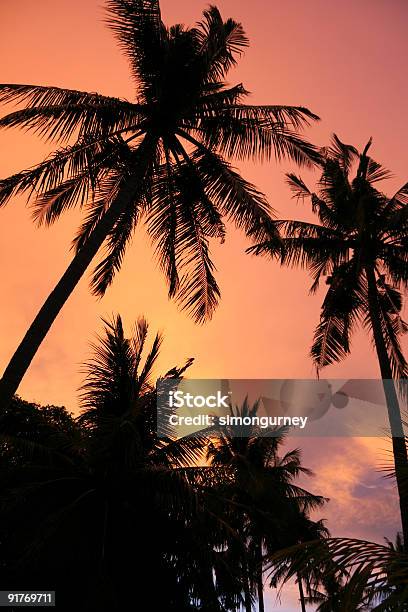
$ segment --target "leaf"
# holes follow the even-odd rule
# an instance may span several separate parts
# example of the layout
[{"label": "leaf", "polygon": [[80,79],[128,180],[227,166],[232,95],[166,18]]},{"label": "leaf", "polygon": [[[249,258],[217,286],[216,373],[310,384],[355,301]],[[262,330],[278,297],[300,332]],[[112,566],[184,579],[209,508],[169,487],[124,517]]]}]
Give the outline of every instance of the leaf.
[{"label": "leaf", "polygon": [[268,106],[252,106],[239,104],[220,106],[210,113],[206,108],[204,113],[198,112],[195,119],[190,119],[191,135],[197,136],[206,147],[211,150],[217,149],[221,155],[242,160],[254,158],[264,161],[268,161],[274,157],[279,161],[286,158],[294,160],[298,164],[311,167],[320,161],[320,154],[315,147],[300,136],[296,130],[308,124],[309,118],[317,119],[317,117],[302,107]]},{"label": "leaf", "polygon": [[223,78],[232,67],[236,65],[237,59],[245,48],[249,46],[249,41],[245,34],[241,24],[231,19],[224,22],[217,7],[211,4],[208,9],[204,10],[203,15],[204,19],[198,23],[196,27],[193,31],[196,37],[200,56],[203,60],[206,74],[210,82],[216,81]]},{"label": "leaf", "polygon": [[162,57],[162,48],[166,34],[161,19],[160,6],[158,0],[107,0],[106,4],[107,10],[107,17],[106,22],[115,34],[121,47],[128,59],[135,79],[138,83],[139,93],[143,94],[144,89],[149,89],[160,77]]},{"label": "leaf", "polygon": [[0,127],[18,127],[33,131],[37,134],[49,140],[66,141],[77,133],[79,138],[87,138],[92,134],[106,137],[119,130],[127,131],[136,130],[145,117],[144,107],[117,98],[91,93],[53,87],[26,85],[2,84],[0,88],[0,102],[7,103],[24,103],[25,107],[9,114],[0,119]]}]

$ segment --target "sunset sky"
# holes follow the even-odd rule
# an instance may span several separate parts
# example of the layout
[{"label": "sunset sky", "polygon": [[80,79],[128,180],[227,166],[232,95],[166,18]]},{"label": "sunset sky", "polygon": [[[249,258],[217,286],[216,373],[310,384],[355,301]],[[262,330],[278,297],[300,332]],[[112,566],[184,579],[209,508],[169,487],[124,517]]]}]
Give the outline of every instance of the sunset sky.
[{"label": "sunset sky", "polygon": [[[211,323],[198,327],[168,299],[164,281],[153,260],[153,252],[142,229],[136,235],[121,272],[104,298],[99,302],[89,294],[85,278],[58,318],[18,391],[25,399],[64,405],[77,411],[77,389],[81,381],[80,364],[90,355],[89,343],[101,328],[100,319],[120,311],[129,330],[140,313],[149,319],[152,331],[163,330],[165,337],[158,373],[192,356],[197,359],[189,374],[194,377],[269,378],[309,378],[315,375],[308,353],[323,294],[308,296],[310,281],[305,272],[282,269],[269,261],[244,255],[249,242],[231,226],[224,246],[214,244],[213,250],[222,294],[221,303]],[[243,23],[251,42],[237,70],[230,73],[231,83],[242,82],[252,93],[252,103],[305,105],[322,118],[321,123],[308,130],[306,136],[319,146],[327,143],[331,132],[360,148],[373,136],[372,155],[393,171],[395,177],[382,186],[390,194],[408,179],[406,103],[408,92],[406,73],[408,4],[403,0],[284,0],[253,0],[249,2],[217,1],[224,17],[232,16]],[[105,27],[101,0],[1,0],[0,5],[0,82],[44,84],[102,93],[134,100],[135,92],[126,61],[121,55],[111,32]],[[4,366],[43,301],[70,261],[69,244],[79,220],[78,212],[69,213],[51,229],[36,229],[22,200],[15,200],[0,212],[1,299],[0,304],[0,369]],[[337,440],[305,443],[305,463],[318,473],[309,488],[333,499],[324,512],[335,535],[382,539],[383,535],[393,537],[397,526],[395,504],[390,482],[385,482],[373,469],[386,459],[385,440]],[[264,191],[281,218],[307,217],[307,208],[292,201],[283,174],[296,169],[291,163],[257,165],[236,163],[244,175]],[[1,178],[42,160],[51,148],[30,134],[12,131],[0,133],[0,174]],[[359,334],[347,362],[327,369],[326,377],[377,377],[378,370],[369,339]],[[194,24],[206,4],[200,0],[161,0],[164,21]],[[300,173],[313,185],[313,175],[301,169]]]}]

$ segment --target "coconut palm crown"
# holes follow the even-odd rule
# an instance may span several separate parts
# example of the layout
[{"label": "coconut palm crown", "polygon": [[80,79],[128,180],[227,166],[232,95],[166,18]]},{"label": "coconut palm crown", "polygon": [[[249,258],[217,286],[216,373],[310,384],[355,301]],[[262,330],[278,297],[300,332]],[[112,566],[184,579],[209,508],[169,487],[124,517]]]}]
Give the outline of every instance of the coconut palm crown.
[{"label": "coconut palm crown", "polygon": [[[406,290],[408,282],[408,183],[404,184],[390,199],[375,187],[378,182],[392,176],[388,170],[368,156],[371,139],[360,156],[354,147],[343,144],[335,135],[331,146],[323,150],[323,164],[317,192],[311,192],[302,179],[294,174],[287,174],[288,183],[296,199],[309,199],[319,222],[313,223],[291,220],[279,220],[275,222],[283,236],[282,247],[277,247],[275,243],[261,243],[249,250],[258,254],[269,253],[280,258],[282,265],[307,267],[313,278],[311,293],[317,290],[322,277],[326,280],[327,290],[323,303],[320,322],[316,330],[311,354],[318,369],[345,358],[350,351],[351,335],[359,321],[374,332],[370,315],[369,292],[372,281],[375,289],[381,331],[386,342],[390,369],[393,376],[405,378],[408,372],[407,365],[400,347],[400,336],[408,329],[401,318],[402,300],[401,291]],[[350,177],[352,166],[357,161],[358,165],[355,175]]]},{"label": "coconut palm crown", "polygon": [[256,242],[266,240],[275,230],[271,220],[271,209],[263,195],[232,168],[227,159],[260,159],[288,157],[301,164],[310,165],[319,158],[316,149],[300,137],[298,132],[317,116],[304,108],[288,106],[257,106],[245,104],[248,93],[241,84],[230,86],[226,83],[227,75],[249,43],[241,25],[231,19],[223,20],[218,9],[211,5],[196,26],[188,28],[180,24],[168,27],[162,22],[159,1],[150,0],[107,0],[107,20],[129,62],[135,95],[132,101],[97,94],[45,86],[6,84],[0,85],[0,103],[11,103],[23,106],[0,119],[0,127],[30,130],[60,145],[51,156],[36,166],[0,181],[0,206],[22,192],[33,200],[34,218],[40,224],[52,224],[68,209],[77,206],[83,210],[83,222],[74,240],[75,258],[29,330],[25,345],[3,376],[3,395],[15,389],[56,316],[100,248],[104,245],[104,253],[93,274],[91,284],[94,294],[102,296],[121,266],[125,250],[142,219],[153,242],[158,262],[167,279],[170,295],[200,323],[211,317],[220,295],[209,250],[209,239],[225,240],[225,220],[231,220]]}]

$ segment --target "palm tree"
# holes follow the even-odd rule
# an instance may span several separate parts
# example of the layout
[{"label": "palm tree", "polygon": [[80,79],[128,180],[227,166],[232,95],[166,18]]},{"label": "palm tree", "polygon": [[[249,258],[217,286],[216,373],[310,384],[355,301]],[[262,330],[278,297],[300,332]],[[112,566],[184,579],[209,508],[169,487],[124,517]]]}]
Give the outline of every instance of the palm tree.
[{"label": "palm tree", "polygon": [[[232,509],[246,540],[247,552],[247,571],[253,572],[253,576],[248,575],[245,598],[247,612],[252,611],[252,594],[256,593],[259,611],[264,612],[264,561],[274,552],[298,541],[306,523],[311,524],[307,516],[310,510],[320,507],[325,502],[324,498],[315,495],[296,485],[294,481],[302,474],[311,475],[310,471],[301,464],[300,450],[296,449],[279,456],[279,450],[284,441],[288,429],[262,430],[255,426],[230,425],[222,428],[208,448],[208,458],[211,466],[227,466],[234,472],[234,482],[230,493],[236,507]],[[251,407],[246,399],[240,408],[230,409],[233,416],[252,417],[259,411],[257,402]]]},{"label": "palm tree", "polygon": [[307,542],[279,551],[274,555],[273,562],[276,567],[281,567],[286,574],[286,580],[311,567],[329,581],[333,581],[338,584],[334,600],[330,597],[320,603],[317,610],[321,612],[348,610],[353,611],[374,610],[390,612],[396,610],[402,611],[407,609],[408,601],[408,557],[403,548],[401,539],[398,535],[395,545],[387,541],[383,544],[348,538],[332,538]]},{"label": "palm tree", "polygon": [[102,296],[118,271],[136,226],[143,220],[154,243],[158,261],[168,281],[169,293],[200,323],[212,316],[220,295],[209,250],[209,239],[225,240],[224,219],[231,220],[255,241],[267,240],[274,228],[270,220],[271,209],[262,194],[231,167],[226,158],[263,159],[289,157],[299,163],[309,165],[318,158],[316,149],[298,135],[298,131],[317,117],[304,107],[247,105],[244,101],[248,93],[241,84],[228,88],[224,81],[248,42],[242,26],[231,19],[224,20],[214,5],[204,11],[203,20],[190,29],[178,24],[167,28],[162,21],[158,0],[107,0],[108,21],[129,61],[135,88],[135,101],[46,86],[0,84],[0,102],[23,104],[23,108],[0,119],[0,127],[18,127],[31,130],[62,145],[48,158],[36,166],[0,181],[0,205],[4,205],[13,195],[24,193],[34,197],[34,216],[38,223],[51,224],[67,209],[77,206],[84,210],[84,220],[74,241],[75,255],[66,271],[43,305],[6,368],[1,381],[0,406],[7,405],[56,317],[98,251],[104,246],[104,255],[93,274],[91,285],[94,294]]},{"label": "palm tree", "polygon": [[[50,589],[59,591],[59,606],[65,610],[121,610],[136,606],[142,596],[170,612],[184,612],[198,610],[220,612],[227,609],[221,605],[222,599],[234,599],[239,592],[238,579],[232,577],[220,552],[231,538],[231,529],[226,525],[222,513],[226,507],[206,492],[229,480],[224,468],[198,467],[197,462],[204,453],[205,437],[181,439],[158,437],[156,431],[156,389],[152,379],[152,370],[159,352],[161,337],[157,334],[149,349],[146,345],[147,325],[143,318],[138,321],[132,338],[125,338],[121,318],[117,317],[110,323],[106,323],[105,333],[94,347],[94,357],[85,367],[86,378],[81,395],[82,413],[75,423],[59,410],[22,407],[2,422],[0,449],[12,442],[11,459],[16,448],[23,458],[0,472],[2,495],[0,530],[0,562],[4,577],[10,585],[25,584],[34,588],[37,581],[46,581]],[[164,379],[179,379],[190,364],[189,359],[184,366],[172,368]],[[77,577],[72,581],[72,567]],[[31,512],[27,516],[27,502]]]},{"label": "palm tree", "polygon": [[291,531],[291,538],[292,546],[283,546],[280,551],[273,551],[266,563],[266,570],[270,571],[269,577],[272,585],[276,587],[280,584],[282,588],[289,581],[295,581],[298,586],[300,598],[301,611],[306,612],[306,605],[318,605],[319,612],[340,612],[343,608],[339,608],[339,592],[342,586],[342,574],[337,571],[332,559],[325,559],[324,563],[319,560],[318,564],[312,553],[308,556],[302,555],[302,563],[296,563],[296,555],[291,552],[309,550],[310,545],[319,545],[321,550],[324,550],[330,534],[323,521],[312,521],[304,512],[293,525]]},{"label": "palm tree", "polygon": [[[344,144],[334,135],[331,146],[322,151],[322,171],[317,193],[310,191],[302,179],[293,174],[288,174],[288,182],[296,198],[308,199],[317,218],[317,223],[287,220],[276,220],[275,225],[283,234],[281,246],[274,241],[266,241],[248,250],[260,254],[267,254],[279,259],[282,265],[306,267],[313,277],[312,293],[318,289],[321,278],[325,276],[328,287],[323,303],[319,325],[316,329],[311,355],[318,369],[345,358],[350,351],[350,339],[357,323],[361,323],[372,335],[383,382],[391,431],[397,485],[399,494],[404,541],[408,543],[408,497],[404,481],[408,463],[398,395],[392,378],[400,378],[402,395],[406,398],[406,387],[403,379],[408,377],[408,367],[400,346],[400,337],[408,329],[401,317],[402,295],[408,284],[408,183],[404,185],[390,198],[376,188],[376,183],[391,176],[389,171],[368,156],[371,140],[360,155],[354,147]],[[351,173],[354,163],[357,167],[353,179]]]},{"label": "palm tree", "polygon": [[[272,578],[285,584],[289,580],[305,575],[308,594],[307,602],[317,605],[316,612],[340,612],[345,609],[356,610],[365,610],[369,609],[389,611],[408,609],[408,560],[401,533],[397,533],[395,543],[385,538],[386,545],[367,541],[345,538],[330,538],[327,533],[320,534],[312,525],[311,529],[306,528],[307,537],[300,540],[301,543],[279,551],[270,558]],[[381,467],[387,478],[395,476],[395,471],[388,463]]]}]

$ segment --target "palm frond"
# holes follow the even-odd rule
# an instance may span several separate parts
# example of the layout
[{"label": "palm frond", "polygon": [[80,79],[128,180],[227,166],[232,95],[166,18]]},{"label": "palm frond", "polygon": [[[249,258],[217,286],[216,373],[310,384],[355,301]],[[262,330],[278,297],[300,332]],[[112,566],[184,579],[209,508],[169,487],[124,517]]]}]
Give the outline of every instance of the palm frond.
[{"label": "palm frond", "polygon": [[148,333],[149,326],[147,321],[145,317],[141,316],[137,320],[135,324],[131,340],[132,348],[134,355],[135,362],[134,367],[135,375],[138,371],[139,365],[141,361],[143,351]]},{"label": "palm frond", "polygon": [[151,378],[154,366],[159,356],[161,346],[163,341],[163,337],[161,333],[157,333],[155,336],[150,349],[146,356],[143,367],[140,372],[137,372],[138,380],[138,385],[139,393],[146,392],[147,389],[152,388],[152,382]]},{"label": "palm frond", "polygon": [[77,176],[87,171],[93,188],[95,187],[95,175],[97,171],[96,159],[101,159],[101,154],[106,161],[113,152],[109,143],[90,137],[79,140],[71,146],[59,149],[44,161],[37,165],[0,181],[0,206],[6,204],[12,197],[28,191],[28,201],[33,196],[40,196],[60,186],[63,181]]},{"label": "palm frond", "polygon": [[92,192],[92,182],[87,171],[74,178],[68,179],[55,188],[50,190],[35,199],[33,217],[40,227],[42,224],[49,225],[55,222],[63,212],[75,206],[81,207],[87,202],[89,197]]},{"label": "palm frond", "polygon": [[394,551],[388,546],[362,540],[343,538],[329,538],[322,541],[313,541],[298,545],[281,551],[272,556],[270,565],[282,565],[289,569],[286,574],[286,580],[303,573],[311,566],[320,566],[322,570],[328,577],[338,575],[343,576],[347,581],[338,594],[338,600],[344,607],[340,609],[363,609],[369,605],[371,610],[383,611],[394,609],[395,604],[402,604],[408,600],[408,590],[406,586],[408,579],[408,559],[406,554]]},{"label": "palm frond", "polygon": [[247,249],[247,252],[257,255],[266,255],[280,260],[281,264],[292,266],[306,267],[313,275],[312,293],[316,290],[321,276],[331,274],[336,267],[348,260],[349,245],[340,232],[324,226],[306,222],[280,219],[274,222],[276,230],[280,236],[280,242],[272,240],[257,244]]},{"label": "palm frond", "polygon": [[[190,468],[197,465],[204,457],[204,450],[208,439],[202,435],[197,436],[189,436],[167,441],[164,445],[157,448],[153,451],[152,458],[153,462],[159,465],[164,465],[170,468]],[[194,469],[192,476],[196,479],[196,474]]]},{"label": "palm frond", "polygon": [[322,174],[318,183],[320,188],[319,192],[320,200],[324,201],[328,207],[336,212],[336,217],[342,223],[343,227],[348,225],[352,226],[354,222],[355,207],[353,190],[348,178],[348,174],[344,170],[340,162],[334,158],[329,157],[325,161]]},{"label": "palm frond", "polygon": [[[321,275],[331,275],[337,267],[348,261],[348,249],[347,242],[330,230],[324,228],[317,230],[320,226],[314,227],[304,223],[304,228],[296,227],[297,222],[288,222],[284,221],[283,225],[291,225],[293,231],[300,235],[282,237],[280,251],[274,251],[274,243],[270,255],[279,256],[282,264],[294,267],[299,266],[307,269],[312,273],[313,283],[311,289],[312,293],[317,288]],[[250,250],[257,254],[267,253],[271,243],[261,243]],[[279,227],[279,221],[276,226]]]},{"label": "palm frond", "polygon": [[390,200],[397,201],[402,205],[404,206],[408,204],[408,183],[405,183],[402,187],[401,186]]},{"label": "palm frond", "polygon": [[317,194],[310,191],[307,186],[301,178],[293,173],[289,173],[286,175],[287,179],[287,183],[293,194],[293,198],[303,201],[308,198],[310,198],[311,206],[313,212],[317,213],[319,219],[324,227],[339,230],[339,220],[335,209],[326,201],[318,196]]},{"label": "palm frond", "polygon": [[294,198],[303,200],[304,199],[312,196],[312,194],[302,179],[298,176],[293,173],[289,173],[286,175],[287,179],[286,181],[289,187],[292,192]]},{"label": "palm frond", "polygon": [[348,318],[330,315],[322,317],[315,331],[311,351],[311,355],[318,369],[328,366],[345,358],[350,353],[350,336],[349,323]]},{"label": "palm frond", "polygon": [[[382,332],[387,348],[393,377],[400,379],[404,379],[408,378],[408,365],[404,356],[400,341],[401,337],[407,333],[408,329],[408,325],[402,318],[400,313],[402,308],[402,295],[398,290],[387,283],[382,282],[378,291],[378,302],[380,311]],[[367,315],[364,320],[364,323],[367,328],[372,329],[371,317]]]},{"label": "palm frond", "polygon": [[384,243],[381,248],[382,251],[379,256],[381,258],[384,269],[391,278],[396,288],[406,287],[408,282],[408,252],[404,245]]},{"label": "palm frond", "polygon": [[7,103],[11,102],[24,104],[25,108],[13,112],[0,119],[0,128],[8,128],[17,127],[27,130],[32,130],[41,137],[56,141],[66,141],[78,132],[78,138],[87,137],[91,134],[106,137],[119,130],[136,131],[145,118],[145,112],[143,107],[117,98],[104,96],[97,94],[53,87],[26,85],[2,84],[0,88],[0,102]]},{"label": "palm frond", "polygon": [[407,234],[408,210],[408,183],[406,183],[389,199],[380,214],[383,227],[383,235],[393,239],[404,238]]},{"label": "palm frond", "polygon": [[208,241],[193,212],[186,206],[180,213],[180,221],[178,229],[178,245],[182,253],[181,258],[181,266],[187,271],[181,279],[176,298],[183,310],[186,310],[192,314],[196,322],[202,323],[211,318],[220,296],[220,291],[213,273],[215,268],[210,256]]},{"label": "palm frond", "polygon": [[249,46],[249,41],[245,33],[241,24],[231,19],[224,22],[218,8],[211,4],[203,13],[203,20],[199,22],[193,31],[197,41],[199,55],[201,57],[205,67],[205,71],[210,82],[216,81],[224,78],[227,73],[236,63],[237,59],[245,48]]},{"label": "palm frond", "polygon": [[83,371],[87,377],[80,389],[80,400],[82,408],[93,411],[98,407],[102,409],[116,407],[120,409],[128,409],[130,400],[131,386],[134,374],[134,362],[132,350],[129,340],[125,338],[122,320],[118,314],[112,321],[103,320],[105,327],[103,336],[98,336],[97,343],[91,345],[95,356],[84,364]]},{"label": "palm frond", "polygon": [[200,148],[190,156],[200,176],[207,196],[228,219],[235,223],[237,227],[244,230],[248,237],[255,241],[278,239],[276,229],[272,217],[274,212],[268,203],[264,195],[251,184],[244,179],[220,156],[204,148]]},{"label": "palm frond", "polygon": [[99,297],[103,296],[108,288],[112,283],[117,272],[120,270],[127,247],[131,240],[142,213],[142,202],[137,205],[133,205],[130,212],[126,208],[119,216],[114,226],[107,237],[104,246],[104,254],[103,258],[97,265],[92,274],[91,285],[91,289],[93,294]]},{"label": "palm frond", "polygon": [[350,336],[357,319],[362,318],[367,309],[363,280],[359,275],[358,263],[353,259],[335,268],[330,280],[330,285],[325,297],[322,307],[321,320],[315,331],[314,340],[311,350],[311,355],[318,369],[339,361],[345,358],[350,351]]},{"label": "palm frond", "polygon": [[[169,159],[159,170],[154,180],[152,192],[152,206],[148,212],[147,224],[149,233],[156,242],[156,253],[160,265],[165,273],[169,283],[169,296],[176,295],[182,307],[192,311],[198,321],[210,316],[217,302],[219,291],[213,273],[213,265],[209,256],[208,238],[224,239],[225,229],[219,212],[205,192],[201,179],[187,152],[176,142],[174,152],[176,163],[171,164]],[[177,149],[182,156],[180,161]]]},{"label": "palm frond", "polygon": [[151,86],[153,79],[159,77],[162,58],[161,51],[165,30],[161,20],[159,0],[107,0],[106,4],[107,10],[107,23],[116,36],[122,50],[127,58],[141,93],[143,92],[143,88]]},{"label": "palm frond", "polygon": [[388,179],[393,177],[392,173],[387,169],[373,159],[368,157],[368,161],[366,175],[367,180],[372,184],[373,183]]},{"label": "palm frond", "polygon": [[74,238],[72,245],[77,252],[86,242],[99,221],[107,210],[117,198],[124,181],[124,177],[122,172],[115,170],[109,173],[99,185],[97,196],[87,202],[84,207],[86,215]]},{"label": "palm frond", "polygon": [[179,287],[179,274],[177,266],[177,257],[176,253],[177,233],[178,216],[177,199],[177,189],[175,183],[174,168],[168,158],[165,166],[163,166],[156,171],[155,178],[152,188],[152,205],[149,210],[147,218],[148,232],[156,244],[155,253],[158,263],[165,275],[168,282],[169,292],[169,297],[174,297]]},{"label": "palm frond", "polygon": [[323,150],[324,156],[328,156],[338,162],[343,171],[347,174],[350,170],[352,163],[358,159],[359,155],[357,150],[354,146],[347,144],[343,143],[336,134],[333,134],[330,146]]},{"label": "palm frond", "polygon": [[279,161],[286,158],[294,160],[297,164],[311,167],[320,161],[320,155],[316,147],[300,136],[297,130],[308,124],[310,119],[316,120],[317,116],[302,107],[274,106],[252,106],[239,104],[220,107],[209,113],[207,109],[202,113],[198,114],[195,122],[191,122],[191,127],[205,146],[212,150],[217,149],[221,155],[242,160],[253,158],[257,158],[261,161],[268,160],[274,157]]},{"label": "palm frond", "polygon": [[207,84],[204,88],[204,93],[199,99],[192,119],[190,118],[191,124],[188,120],[182,123],[182,125],[188,127],[192,125],[197,126],[199,118],[206,114],[211,116],[224,108],[233,106],[241,102],[241,100],[249,94],[241,83],[231,87],[226,88],[222,82]]}]

